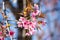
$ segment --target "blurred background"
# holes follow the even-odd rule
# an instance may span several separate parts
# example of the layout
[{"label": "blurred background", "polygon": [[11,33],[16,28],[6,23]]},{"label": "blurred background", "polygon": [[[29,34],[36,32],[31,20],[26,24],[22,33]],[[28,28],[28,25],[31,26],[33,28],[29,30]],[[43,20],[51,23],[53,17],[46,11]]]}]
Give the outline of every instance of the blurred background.
[{"label": "blurred background", "polygon": [[[32,5],[33,7],[34,4],[38,4],[39,8],[39,9],[42,13],[46,15],[45,17],[47,17],[45,19],[47,23],[46,24],[43,28],[42,26],[43,31],[45,32],[42,32],[42,30],[38,31],[33,35],[28,37],[24,37],[23,34],[24,36],[23,29],[19,28],[14,28],[14,26],[10,28],[12,29],[10,30],[14,30],[15,32],[14,39],[12,40],[60,40],[60,0],[28,0]],[[0,0],[0,21],[4,20],[3,19],[2,15],[1,14],[2,11],[6,12],[5,13],[10,19],[17,20],[19,19],[21,15],[19,13],[23,12],[23,10],[27,5],[28,4],[27,0]],[[17,26],[15,20],[14,22],[10,21],[8,22],[11,24],[15,24],[13,25]],[[10,40],[8,37],[4,40]],[[4,6],[3,4],[4,2]]]}]

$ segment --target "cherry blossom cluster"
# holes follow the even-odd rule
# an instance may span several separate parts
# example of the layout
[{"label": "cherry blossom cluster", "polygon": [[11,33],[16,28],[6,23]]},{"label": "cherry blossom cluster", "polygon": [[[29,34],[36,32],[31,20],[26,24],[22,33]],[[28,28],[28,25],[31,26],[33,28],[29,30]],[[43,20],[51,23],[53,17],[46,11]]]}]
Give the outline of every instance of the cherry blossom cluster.
[{"label": "cherry blossom cluster", "polygon": [[30,18],[28,21],[25,17],[20,17],[18,23],[17,21],[18,27],[26,29],[28,29],[28,32],[25,34],[29,36],[29,35],[33,35],[34,34],[36,30],[34,29],[37,27],[37,23],[36,16],[39,14],[38,5],[34,4],[34,11],[32,13],[31,11]]},{"label": "cherry blossom cluster", "polygon": [[[26,17],[20,17],[18,23],[17,21],[18,27],[23,28],[28,30],[28,32],[25,32],[27,33],[25,34],[29,36],[34,34],[36,30],[34,29],[38,27],[37,23],[38,24],[37,16],[40,14],[39,8],[37,4],[34,4],[33,10],[30,14],[30,19],[28,21]],[[43,25],[45,25],[44,19],[41,23]]]},{"label": "cherry blossom cluster", "polygon": [[26,29],[28,29],[28,32],[25,34],[29,36],[30,35],[34,34],[35,30],[34,31],[36,24],[35,23],[31,21],[26,19],[27,18],[21,17],[20,18],[18,22],[17,21],[18,27]]}]

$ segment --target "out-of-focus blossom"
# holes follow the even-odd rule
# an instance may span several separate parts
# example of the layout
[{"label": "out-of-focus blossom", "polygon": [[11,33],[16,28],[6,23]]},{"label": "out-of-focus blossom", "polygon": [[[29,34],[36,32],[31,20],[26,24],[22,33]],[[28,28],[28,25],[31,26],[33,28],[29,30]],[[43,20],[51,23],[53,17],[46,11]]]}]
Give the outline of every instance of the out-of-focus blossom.
[{"label": "out-of-focus blossom", "polygon": [[33,16],[37,16],[39,12],[39,10],[37,10],[33,12],[32,15]]},{"label": "out-of-focus blossom", "polygon": [[2,26],[3,29],[7,27],[3,25]]},{"label": "out-of-focus blossom", "polygon": [[37,32],[33,29],[32,29],[30,30],[29,31],[30,35],[34,35],[35,32]]},{"label": "out-of-focus blossom", "polygon": [[2,32],[0,30],[0,35],[2,35]]},{"label": "out-of-focus blossom", "polygon": [[34,9],[38,10],[39,8],[37,4],[34,4]]},{"label": "out-of-focus blossom", "polygon": [[38,11],[39,8],[37,4],[34,4],[34,10],[31,15],[33,16],[31,17],[34,17],[38,15],[39,13],[39,9]]},{"label": "out-of-focus blossom", "polygon": [[36,18],[35,17],[31,17],[32,22],[33,21],[36,21]]},{"label": "out-of-focus blossom", "polygon": [[29,28],[35,28],[35,26],[33,22],[30,22],[29,24]]},{"label": "out-of-focus blossom", "polygon": [[0,40],[4,40],[4,37],[2,36],[0,36]]},{"label": "out-of-focus blossom", "polygon": [[[28,19],[26,15],[26,17],[24,16],[25,17],[20,17],[18,23],[17,22],[18,26],[19,27],[24,28],[24,29],[29,31],[27,32],[26,33],[27,36],[34,35],[34,34],[36,31],[36,30],[38,27],[37,28],[38,24],[37,26],[38,22],[37,23],[38,20],[36,19],[39,17],[39,19],[41,16],[40,14],[40,17],[39,16],[39,13],[41,14],[43,13],[41,13],[40,12],[38,9],[39,9],[38,5],[36,4],[34,4],[34,10],[35,11],[31,12],[31,16],[29,13],[30,16],[27,16],[31,18]],[[43,25],[45,25],[45,21],[43,19],[41,23]],[[43,17],[41,18],[45,17],[42,15]],[[36,28],[36,29],[35,30],[35,28]]]},{"label": "out-of-focus blossom", "polygon": [[12,36],[14,35],[14,32],[13,31],[9,31],[9,35]]}]

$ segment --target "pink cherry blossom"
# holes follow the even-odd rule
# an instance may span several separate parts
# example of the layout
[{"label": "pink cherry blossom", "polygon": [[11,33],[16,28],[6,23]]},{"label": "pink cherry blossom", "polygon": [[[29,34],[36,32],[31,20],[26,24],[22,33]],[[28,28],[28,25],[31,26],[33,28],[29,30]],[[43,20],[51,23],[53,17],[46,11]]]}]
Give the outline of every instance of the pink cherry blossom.
[{"label": "pink cherry blossom", "polygon": [[29,22],[30,27],[33,23],[31,22]]},{"label": "pink cherry blossom", "polygon": [[34,8],[37,9],[39,8],[37,4],[34,4]]},{"label": "pink cherry blossom", "polygon": [[31,17],[31,19],[33,22],[37,20],[36,19],[35,17]]},{"label": "pink cherry blossom", "polygon": [[34,10],[36,11],[32,12],[32,16],[37,16],[39,14],[39,10]]},{"label": "pink cherry blossom", "polygon": [[35,28],[37,26],[33,25],[32,24],[32,28]]},{"label": "pink cherry blossom", "polygon": [[25,21],[26,19],[24,17],[20,17],[19,21]]},{"label": "pink cherry blossom", "polygon": [[30,28],[29,30],[29,34],[32,35],[36,32],[34,28]]},{"label": "pink cherry blossom", "polygon": [[10,30],[9,33],[10,36],[13,36],[14,34],[14,32]]},{"label": "pink cherry blossom", "polygon": [[36,32],[33,30],[28,32],[31,34],[29,35],[32,35]]},{"label": "pink cherry blossom", "polygon": [[18,23],[17,21],[18,27],[24,27],[24,29],[28,29],[29,31],[30,32],[26,33],[27,36],[32,35],[34,34],[36,25],[36,18],[34,17],[32,17],[32,21],[30,20],[28,20],[23,17],[20,18],[22,19],[19,19]]},{"label": "pink cherry blossom", "polygon": [[2,35],[2,31],[0,31],[0,35]]},{"label": "pink cherry blossom", "polygon": [[19,28],[20,26],[22,29],[22,22],[17,22]]},{"label": "pink cherry blossom", "polygon": [[4,37],[2,36],[0,36],[0,40],[4,40]]},{"label": "pink cherry blossom", "polygon": [[24,29],[28,29],[28,21],[25,21],[23,24]]},{"label": "pink cherry blossom", "polygon": [[28,29],[28,25],[24,25],[24,27],[23,25],[24,29]]}]

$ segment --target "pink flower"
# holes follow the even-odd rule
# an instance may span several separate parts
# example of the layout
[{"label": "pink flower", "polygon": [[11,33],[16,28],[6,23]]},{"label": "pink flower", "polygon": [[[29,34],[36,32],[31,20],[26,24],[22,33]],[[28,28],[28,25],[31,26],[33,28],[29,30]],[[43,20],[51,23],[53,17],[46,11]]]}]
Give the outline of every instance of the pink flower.
[{"label": "pink flower", "polygon": [[34,20],[36,22],[37,21],[35,17],[31,17],[31,19],[34,23]]},{"label": "pink flower", "polygon": [[22,22],[17,22],[19,28],[20,26],[22,28],[23,27],[22,24],[23,26]]},{"label": "pink flower", "polygon": [[20,17],[19,21],[21,22],[17,22],[19,28],[20,27],[24,27],[24,29],[28,29],[29,31],[29,32],[25,34],[28,36],[33,35],[35,33],[35,29],[37,22],[36,18],[34,17],[39,14],[34,14],[37,13],[37,10],[35,13],[31,13],[35,15],[31,17],[32,21],[28,20],[23,17]]},{"label": "pink flower", "polygon": [[34,31],[31,31],[29,32],[31,36],[32,35],[36,32]]},{"label": "pink flower", "polygon": [[20,17],[19,21],[25,21],[26,19],[24,17]]},{"label": "pink flower", "polygon": [[0,36],[0,40],[4,40],[4,37],[2,36]]},{"label": "pink flower", "polygon": [[28,25],[24,25],[24,29],[28,29]]},{"label": "pink flower", "polygon": [[32,28],[35,28],[37,26],[33,25],[32,24]]},{"label": "pink flower", "polygon": [[23,24],[24,29],[28,29],[28,21],[25,21]]},{"label": "pink flower", "polygon": [[10,30],[9,33],[10,36],[13,36],[14,34],[14,32]]},{"label": "pink flower", "polygon": [[29,28],[35,28],[35,25],[32,23],[30,23],[29,26]]},{"label": "pink flower", "polygon": [[32,18],[33,17],[37,16],[39,14],[39,10],[34,10],[36,11],[32,12],[31,16],[32,14]]},{"label": "pink flower", "polygon": [[2,35],[2,31],[0,31],[0,35]]},{"label": "pink flower", "polygon": [[34,4],[34,8],[37,9],[39,8],[37,4]]},{"label": "pink flower", "polygon": [[33,16],[35,17],[37,14],[38,13],[33,12],[32,15]]},{"label": "pink flower", "polygon": [[28,31],[29,29],[29,34],[32,35],[35,33],[35,28],[33,28],[32,26],[30,27],[29,27]]},{"label": "pink flower", "polygon": [[30,35],[33,35],[36,31],[34,29],[30,29],[29,32]]},{"label": "pink flower", "polygon": [[39,12],[39,10],[36,10],[34,12],[37,16]]},{"label": "pink flower", "polygon": [[32,25],[34,23],[30,22],[29,21],[29,25]]}]

